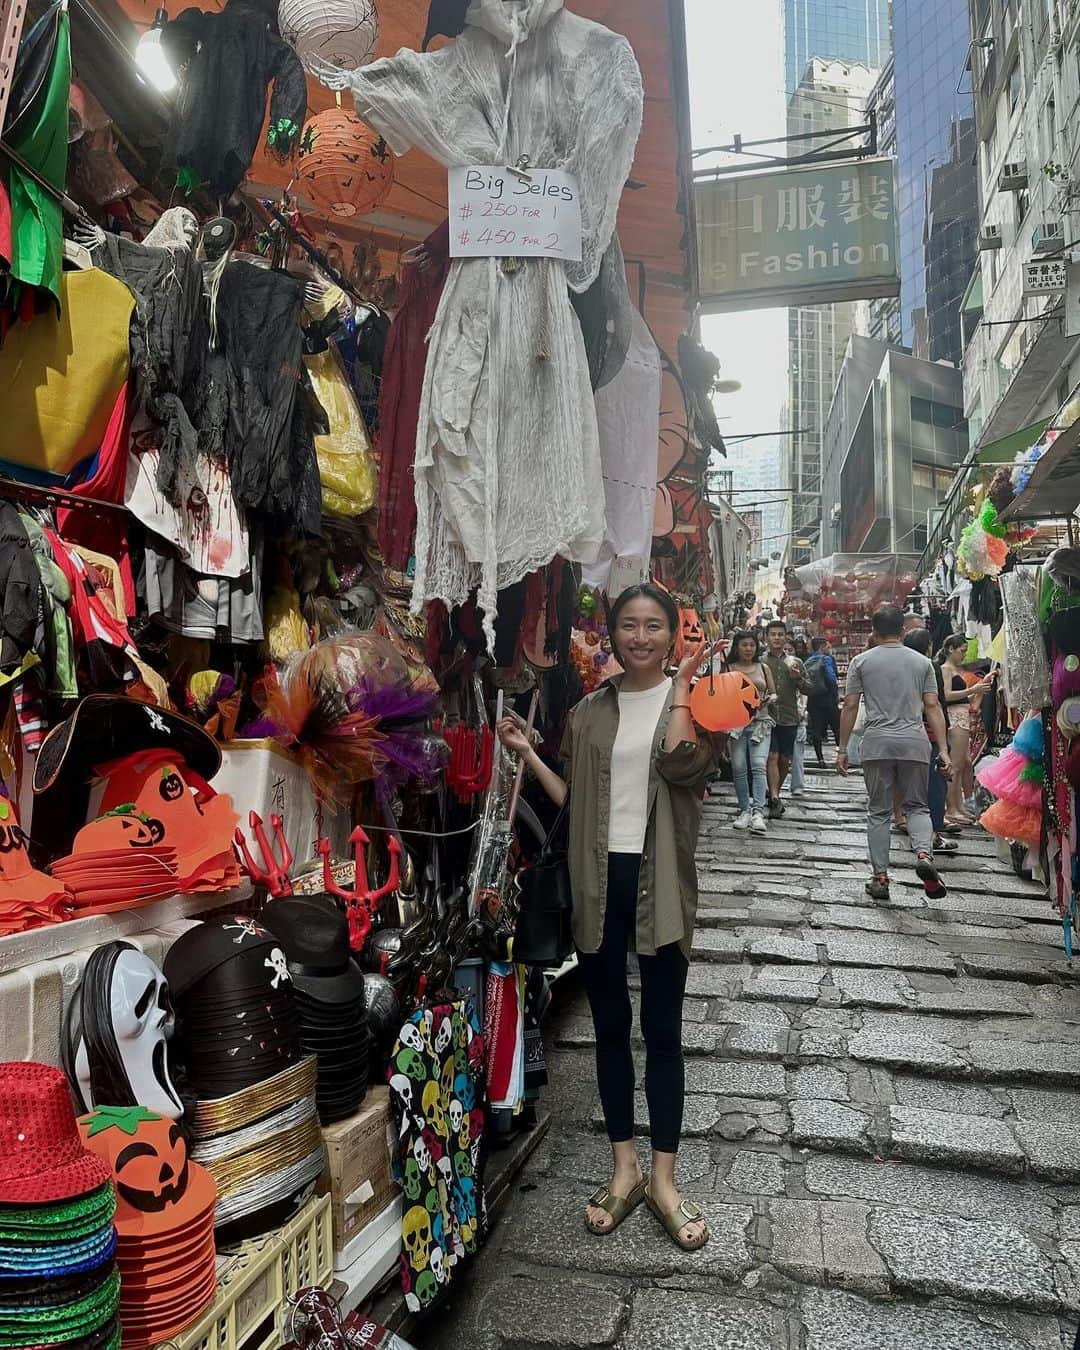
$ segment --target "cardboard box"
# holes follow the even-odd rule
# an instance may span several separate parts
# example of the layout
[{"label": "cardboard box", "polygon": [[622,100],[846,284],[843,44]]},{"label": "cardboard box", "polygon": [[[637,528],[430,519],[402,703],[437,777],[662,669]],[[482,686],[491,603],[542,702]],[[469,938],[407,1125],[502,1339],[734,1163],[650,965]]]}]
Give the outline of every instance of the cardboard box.
[{"label": "cardboard box", "polygon": [[384,1211],[400,1193],[391,1175],[391,1150],[397,1147],[396,1130],[391,1116],[388,1087],[370,1088],[360,1111],[352,1117],[324,1128],[322,1132],[327,1152],[328,1168],[320,1185],[320,1193],[331,1195],[335,1251],[340,1251],[373,1219]]}]

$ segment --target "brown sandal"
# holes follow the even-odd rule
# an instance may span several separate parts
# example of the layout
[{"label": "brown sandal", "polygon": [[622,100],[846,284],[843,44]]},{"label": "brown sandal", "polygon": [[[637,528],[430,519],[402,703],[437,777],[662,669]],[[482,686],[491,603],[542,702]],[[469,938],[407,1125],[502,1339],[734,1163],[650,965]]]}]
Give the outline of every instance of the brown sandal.
[{"label": "brown sandal", "polygon": [[[710,1233],[701,1208],[695,1202],[684,1199],[670,1212],[664,1213],[646,1189],[644,1195],[645,1204],[662,1225],[675,1244],[684,1251],[693,1252],[701,1249],[709,1241]],[[680,1236],[681,1229],[690,1223],[704,1222],[704,1231],[696,1238],[685,1239]]]},{"label": "brown sandal", "polygon": [[643,1177],[626,1197],[614,1195],[607,1185],[601,1187],[589,1197],[586,1205],[602,1209],[611,1216],[612,1224],[601,1227],[590,1220],[587,1211],[585,1217],[585,1227],[592,1235],[603,1236],[611,1233],[640,1205],[646,1194],[646,1183]]}]

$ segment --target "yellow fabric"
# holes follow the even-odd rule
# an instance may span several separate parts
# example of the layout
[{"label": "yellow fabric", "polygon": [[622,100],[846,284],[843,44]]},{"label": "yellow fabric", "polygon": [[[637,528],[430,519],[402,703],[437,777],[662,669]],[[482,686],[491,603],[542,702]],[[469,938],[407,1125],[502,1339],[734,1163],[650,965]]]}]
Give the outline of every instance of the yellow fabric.
[{"label": "yellow fabric", "polygon": [[264,618],[267,645],[271,659],[280,664],[296,653],[308,650],[310,645],[307,628],[300,610],[300,600],[298,592],[290,586],[278,585],[272,592],[266,607]]},{"label": "yellow fabric", "polygon": [[338,516],[355,517],[368,511],[374,503],[376,490],[376,471],[364,422],[339,356],[331,346],[324,352],[304,358],[316,395],[329,420],[330,435],[314,437],[323,495],[323,509],[325,513]]},{"label": "yellow fabric", "polygon": [[129,372],[129,322],[135,303],[131,292],[121,283],[97,268],[62,273],[60,316],[51,307],[28,322],[12,325],[0,353],[0,456],[21,465],[55,474],[67,474],[83,459],[98,451],[118,395]]}]

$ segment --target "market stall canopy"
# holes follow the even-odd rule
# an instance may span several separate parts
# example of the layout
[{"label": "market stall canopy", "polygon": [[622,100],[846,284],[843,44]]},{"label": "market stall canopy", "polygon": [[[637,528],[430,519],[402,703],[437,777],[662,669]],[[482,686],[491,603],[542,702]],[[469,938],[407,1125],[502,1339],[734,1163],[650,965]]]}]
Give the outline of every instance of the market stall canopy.
[{"label": "market stall canopy", "polygon": [[1027,485],[1001,515],[1003,521],[1027,521],[1072,516],[1080,504],[1080,420],[1062,432],[1034,467]]},{"label": "market stall canopy", "polygon": [[[693,220],[687,212],[690,156],[689,109],[683,13],[680,0],[574,0],[569,8],[626,36],[634,48],[645,86],[644,124],[618,222],[632,297],[640,304],[661,348],[674,357],[678,337],[687,329],[696,286],[694,275]],[[378,210],[352,223],[326,221],[316,210],[306,219],[319,236],[336,239],[344,249],[375,239],[385,267],[394,268],[401,253],[425,238],[446,215],[447,171],[416,150],[395,163],[395,184]],[[421,48],[428,22],[430,0],[385,0],[378,4],[380,32],[374,57],[390,56],[403,47]],[[248,196],[279,196],[295,166],[282,165],[261,150],[242,189]],[[120,37],[131,51],[148,21],[148,9],[142,0],[92,0],[96,9],[107,6],[114,23],[122,10],[133,26]],[[335,106],[335,95],[308,76],[308,116]],[[181,0],[172,0],[167,9],[171,19],[186,7]],[[214,11],[221,6],[202,0],[198,7]],[[342,105],[352,108],[347,94]],[[436,37],[433,47],[446,41]]]}]

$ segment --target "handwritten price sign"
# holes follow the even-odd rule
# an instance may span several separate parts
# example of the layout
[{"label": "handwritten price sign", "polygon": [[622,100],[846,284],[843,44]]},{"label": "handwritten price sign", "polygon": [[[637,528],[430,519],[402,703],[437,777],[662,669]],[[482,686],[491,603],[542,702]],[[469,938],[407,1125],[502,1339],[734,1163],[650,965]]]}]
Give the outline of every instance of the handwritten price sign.
[{"label": "handwritten price sign", "polygon": [[578,184],[574,175],[558,170],[532,169],[522,177],[501,166],[469,166],[448,170],[451,257],[545,257],[577,262],[582,258],[582,225]]}]

